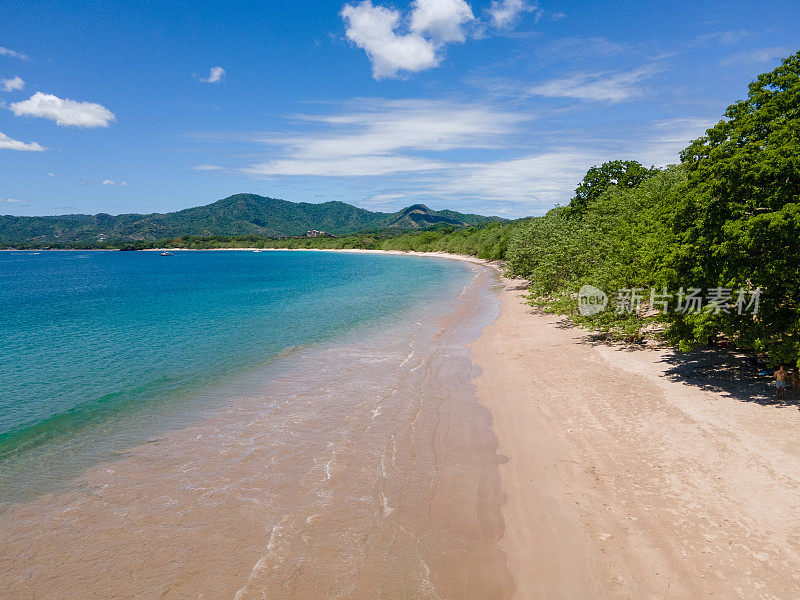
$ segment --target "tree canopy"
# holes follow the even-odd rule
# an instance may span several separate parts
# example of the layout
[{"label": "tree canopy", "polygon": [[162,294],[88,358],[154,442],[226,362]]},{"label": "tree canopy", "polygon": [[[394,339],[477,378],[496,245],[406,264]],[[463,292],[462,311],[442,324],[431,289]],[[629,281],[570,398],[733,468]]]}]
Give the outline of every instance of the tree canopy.
[{"label": "tree canopy", "polygon": [[[667,336],[684,350],[722,334],[742,348],[765,352],[772,363],[796,363],[800,354],[800,53],[796,53],[749,85],[747,98],[729,106],[723,119],[681,152],[681,165],[662,171],[647,169],[634,161],[614,161],[589,169],[569,207],[557,209],[520,227],[510,240],[507,255],[510,273],[531,279],[531,302],[590,324],[628,334],[642,328],[647,318],[667,321]],[[611,293],[622,288],[665,289],[676,297],[692,289],[701,290],[704,309],[697,311],[673,311],[656,316],[633,315],[613,310],[586,317],[577,314],[576,293],[586,283]],[[737,304],[740,289],[748,304],[743,311]]]},{"label": "tree canopy", "polygon": [[681,202],[675,221],[678,242],[669,266],[674,284],[737,289],[741,287],[761,289],[759,313],[755,316],[735,313],[704,314],[678,318],[673,328],[675,339],[703,341],[719,330],[749,346],[768,351],[775,361],[796,361],[800,345],[800,171],[800,52],[785,59],[774,71],[760,75],[749,87],[748,98],[728,107],[722,120],[689,146],[681,155],[688,181],[679,191]]},{"label": "tree canopy", "polygon": [[594,202],[612,185],[624,188],[633,188],[646,179],[656,174],[658,169],[645,167],[640,163],[634,160],[616,160],[606,162],[599,166],[591,167],[575,191],[575,196],[570,200],[568,215],[573,216],[583,214],[589,205]]}]

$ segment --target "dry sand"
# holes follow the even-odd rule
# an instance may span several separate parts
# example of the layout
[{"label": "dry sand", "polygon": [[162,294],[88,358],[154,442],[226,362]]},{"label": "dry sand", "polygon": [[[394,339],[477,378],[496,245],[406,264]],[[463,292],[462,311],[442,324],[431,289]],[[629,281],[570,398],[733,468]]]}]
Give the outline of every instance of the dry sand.
[{"label": "dry sand", "polygon": [[506,528],[502,543],[516,587],[515,599],[709,598],[800,599],[800,416],[796,406],[767,405],[702,387],[667,374],[681,358],[666,350],[637,350],[594,343],[585,330],[564,327],[556,317],[532,314],[514,283],[505,279],[500,317],[473,345],[474,359],[483,371],[476,381],[480,400],[491,410],[500,452],[509,458],[499,469],[507,500],[503,512]]}]

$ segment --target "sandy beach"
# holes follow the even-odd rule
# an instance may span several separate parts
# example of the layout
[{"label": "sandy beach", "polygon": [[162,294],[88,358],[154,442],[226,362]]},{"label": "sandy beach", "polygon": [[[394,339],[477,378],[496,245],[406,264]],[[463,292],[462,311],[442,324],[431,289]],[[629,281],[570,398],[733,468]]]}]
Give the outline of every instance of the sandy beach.
[{"label": "sandy beach", "polygon": [[[397,329],[397,340],[358,341],[304,358],[303,373],[315,374],[300,387],[293,370],[265,387],[258,382],[227,409],[191,426],[163,435],[127,453],[124,460],[85,471],[75,489],[9,508],[0,517],[6,554],[0,561],[0,586],[15,598],[255,597],[306,598],[383,598],[600,599],[796,598],[800,583],[800,413],[795,405],[770,404],[763,381],[726,390],[688,376],[687,358],[668,350],[610,345],[554,316],[535,314],[524,298],[524,285],[473,265],[476,277],[453,308],[417,330]],[[445,258],[498,267],[472,257],[441,254],[401,253]],[[292,397],[273,411],[264,398],[280,398],[291,388]]]},{"label": "sandy beach", "polygon": [[518,599],[662,598],[667,599],[732,598],[797,599],[800,586],[800,414],[796,406],[777,406],[696,384],[674,375],[681,358],[668,350],[637,350],[595,342],[586,330],[566,327],[559,318],[532,314],[515,282],[504,280],[501,315],[473,345],[474,361],[484,370],[476,380],[479,397],[491,411],[500,452],[509,459],[499,467],[507,500],[502,511],[506,526],[502,541]]}]

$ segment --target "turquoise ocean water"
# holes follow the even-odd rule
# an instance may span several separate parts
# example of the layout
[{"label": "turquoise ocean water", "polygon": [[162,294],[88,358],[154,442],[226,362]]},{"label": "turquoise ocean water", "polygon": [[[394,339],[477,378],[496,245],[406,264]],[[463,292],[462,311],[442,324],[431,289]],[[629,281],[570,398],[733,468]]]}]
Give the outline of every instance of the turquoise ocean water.
[{"label": "turquoise ocean water", "polygon": [[203,408],[203,390],[261,368],[293,348],[333,340],[342,335],[401,318],[414,307],[456,295],[472,274],[462,263],[402,256],[311,252],[187,251],[165,258],[154,252],[0,252],[0,490],[0,501],[41,492],[74,473],[75,469],[112,458],[127,446],[145,441],[157,428],[181,425]]}]

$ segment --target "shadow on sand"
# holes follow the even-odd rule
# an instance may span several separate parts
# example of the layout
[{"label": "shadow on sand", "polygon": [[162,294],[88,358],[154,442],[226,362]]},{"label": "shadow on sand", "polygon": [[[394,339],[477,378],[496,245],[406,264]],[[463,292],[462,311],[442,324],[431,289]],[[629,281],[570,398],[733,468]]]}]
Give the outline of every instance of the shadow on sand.
[{"label": "shadow on sand", "polygon": [[743,402],[754,402],[762,405],[785,406],[795,406],[797,401],[792,395],[791,391],[787,389],[784,400],[776,400],[772,377],[759,374],[764,371],[764,366],[757,363],[755,356],[725,349],[709,347],[703,347],[686,354],[671,349],[662,360],[671,366],[666,371],[666,376],[673,380],[692,385],[730,397]]},{"label": "shadow on sand", "polygon": [[[671,380],[717,393],[744,402],[752,402],[767,406],[798,406],[798,399],[792,395],[791,389],[787,389],[784,399],[778,401],[775,397],[774,379],[768,375],[760,375],[765,369],[764,364],[759,364],[755,355],[728,349],[713,347],[702,347],[688,353],[683,353],[665,346],[655,346],[651,343],[630,343],[617,340],[607,334],[595,332],[586,332],[581,338],[582,342],[591,345],[604,345],[631,352],[640,351],[659,347],[666,350],[661,362],[669,366],[664,372]],[[576,328],[569,319],[562,319],[555,325],[560,328]]]}]

